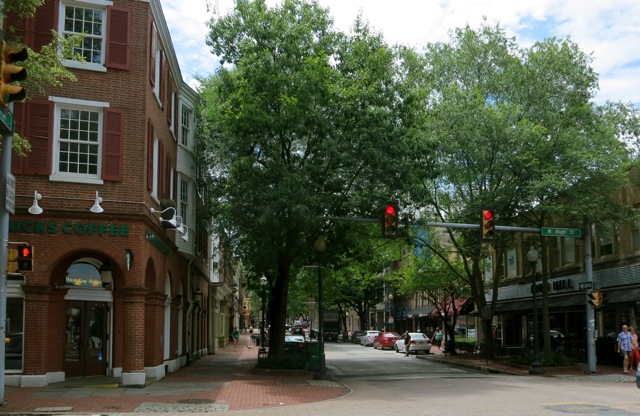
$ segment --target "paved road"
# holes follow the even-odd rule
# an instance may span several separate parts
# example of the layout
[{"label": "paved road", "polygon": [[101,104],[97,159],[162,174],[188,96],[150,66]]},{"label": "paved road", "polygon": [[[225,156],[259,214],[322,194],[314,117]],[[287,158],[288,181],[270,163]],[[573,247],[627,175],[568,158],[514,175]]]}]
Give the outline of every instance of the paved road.
[{"label": "paved road", "polygon": [[73,386],[73,381],[43,388],[7,388],[8,406],[0,408],[0,414],[63,414],[67,416],[84,415],[137,415],[180,414],[201,415],[224,412],[236,415],[328,415],[333,416],[371,414],[412,415],[470,415],[474,416],[535,415],[640,415],[640,391],[635,387],[634,378],[612,367],[597,375],[586,375],[581,370],[569,372],[567,368],[548,376],[529,376],[525,370],[522,375],[481,371],[476,368],[455,366],[442,361],[446,357],[436,355],[409,357],[390,351],[380,351],[351,344],[329,343],[325,349],[331,380],[315,380],[306,372],[272,372],[268,370],[255,371],[256,351],[243,348],[237,352],[229,348],[196,361],[192,365],[142,389]]},{"label": "paved road", "polygon": [[633,383],[602,383],[547,377],[518,376],[488,373],[475,370],[449,366],[424,357],[418,359],[389,351],[379,351],[351,344],[327,344],[326,355],[331,374],[351,389],[351,393],[344,397],[327,401],[299,405],[229,412],[235,415],[329,415],[333,416],[387,414],[396,416],[439,415],[509,416],[544,415],[604,415],[611,416],[640,415],[640,392]]}]

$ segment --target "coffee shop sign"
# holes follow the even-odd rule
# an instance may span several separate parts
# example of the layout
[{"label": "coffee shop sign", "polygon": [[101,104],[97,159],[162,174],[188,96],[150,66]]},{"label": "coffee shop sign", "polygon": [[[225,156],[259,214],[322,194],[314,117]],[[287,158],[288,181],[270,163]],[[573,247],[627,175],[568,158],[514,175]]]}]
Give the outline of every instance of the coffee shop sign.
[{"label": "coffee shop sign", "polygon": [[125,224],[91,223],[65,222],[60,223],[56,222],[18,221],[10,221],[9,228],[10,232],[23,233],[48,234],[56,234],[60,233],[67,234],[81,235],[116,236],[129,236],[129,226]]}]

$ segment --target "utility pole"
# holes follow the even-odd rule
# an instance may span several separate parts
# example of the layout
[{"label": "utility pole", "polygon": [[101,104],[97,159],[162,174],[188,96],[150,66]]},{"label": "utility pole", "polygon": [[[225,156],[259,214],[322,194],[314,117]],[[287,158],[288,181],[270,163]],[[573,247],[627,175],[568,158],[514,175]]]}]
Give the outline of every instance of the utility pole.
[{"label": "utility pole", "polygon": [[13,177],[11,173],[11,164],[12,140],[13,132],[2,131],[2,155],[0,171],[0,181],[4,184],[0,188],[4,191],[0,200],[0,338],[0,404],[4,403],[5,395],[5,346],[7,314],[7,257],[9,229],[9,212],[7,209],[7,185]]},{"label": "utility pole", "polygon": [[[596,368],[595,334],[595,313],[594,309],[589,302],[589,295],[588,291],[585,291],[585,301],[587,330],[587,341],[588,367],[587,371],[590,373],[596,373]],[[587,225],[585,232],[584,244],[585,278],[591,285],[593,287],[592,261],[591,240],[591,227]]]}]

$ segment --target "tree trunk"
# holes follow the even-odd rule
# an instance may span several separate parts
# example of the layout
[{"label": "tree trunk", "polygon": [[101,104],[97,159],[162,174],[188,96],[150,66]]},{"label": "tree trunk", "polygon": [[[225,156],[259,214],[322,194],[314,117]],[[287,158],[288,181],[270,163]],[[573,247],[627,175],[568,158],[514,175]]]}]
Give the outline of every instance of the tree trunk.
[{"label": "tree trunk", "polygon": [[286,316],[288,287],[291,262],[288,258],[278,260],[278,275],[275,282],[270,291],[270,299],[268,299],[270,328],[269,329],[269,349],[268,356],[283,358],[285,352],[284,347],[284,343]]}]

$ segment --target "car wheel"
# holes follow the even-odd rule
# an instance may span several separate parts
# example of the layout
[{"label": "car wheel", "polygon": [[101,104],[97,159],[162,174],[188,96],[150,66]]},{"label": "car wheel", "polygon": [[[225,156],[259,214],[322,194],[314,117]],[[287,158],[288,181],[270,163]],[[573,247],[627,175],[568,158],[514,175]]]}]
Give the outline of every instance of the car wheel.
[{"label": "car wheel", "polygon": [[400,352],[398,347],[397,346],[396,344],[395,349],[396,353],[399,353]]}]

